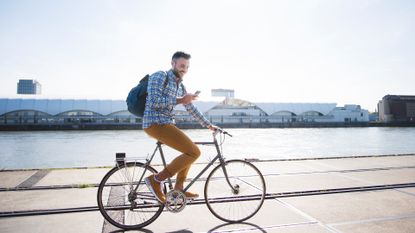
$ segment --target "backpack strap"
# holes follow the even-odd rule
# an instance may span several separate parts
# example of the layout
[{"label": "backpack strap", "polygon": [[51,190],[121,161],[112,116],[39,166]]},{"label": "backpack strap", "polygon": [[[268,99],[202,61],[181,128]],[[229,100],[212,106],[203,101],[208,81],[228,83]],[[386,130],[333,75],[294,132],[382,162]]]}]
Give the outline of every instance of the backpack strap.
[{"label": "backpack strap", "polygon": [[[162,91],[163,93],[165,88],[166,88],[168,81],[168,71],[165,71],[166,76],[163,84],[163,91]],[[186,90],[185,87],[181,81],[180,83],[181,87],[185,94],[186,93],[188,92]]]},{"label": "backpack strap", "polygon": [[163,93],[165,88],[166,88],[168,81],[168,72],[167,71],[165,72],[166,76],[163,84]]}]

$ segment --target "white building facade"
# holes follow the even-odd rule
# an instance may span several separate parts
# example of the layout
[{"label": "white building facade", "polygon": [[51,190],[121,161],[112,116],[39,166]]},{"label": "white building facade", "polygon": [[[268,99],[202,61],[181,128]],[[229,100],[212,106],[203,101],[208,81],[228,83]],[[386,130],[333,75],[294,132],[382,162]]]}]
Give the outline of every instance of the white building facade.
[{"label": "white building facade", "polygon": [[[254,103],[243,100],[231,98],[226,98],[220,102],[210,102],[198,101],[194,103],[199,110],[214,124],[272,123],[313,122],[319,123],[348,122],[369,122],[369,113],[358,105],[346,105],[343,107],[337,107],[335,103]],[[13,99],[0,99],[0,124],[95,124],[134,124],[141,123],[141,119],[129,113],[124,100],[98,100],[76,99],[37,99],[33,98],[27,99],[23,98]],[[175,108],[177,122],[194,122],[190,115],[186,112],[183,106],[179,105]]]}]

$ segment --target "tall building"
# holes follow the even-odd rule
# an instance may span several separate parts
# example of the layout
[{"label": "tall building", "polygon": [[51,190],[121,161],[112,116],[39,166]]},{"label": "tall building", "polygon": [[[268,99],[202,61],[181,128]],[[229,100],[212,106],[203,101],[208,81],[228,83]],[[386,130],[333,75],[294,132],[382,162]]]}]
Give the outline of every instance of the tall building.
[{"label": "tall building", "polygon": [[17,94],[41,94],[41,85],[38,81],[34,80],[20,79],[17,85]]},{"label": "tall building", "polygon": [[379,114],[379,120],[383,122],[415,122],[415,96],[403,95],[385,95],[382,99],[378,104]]}]

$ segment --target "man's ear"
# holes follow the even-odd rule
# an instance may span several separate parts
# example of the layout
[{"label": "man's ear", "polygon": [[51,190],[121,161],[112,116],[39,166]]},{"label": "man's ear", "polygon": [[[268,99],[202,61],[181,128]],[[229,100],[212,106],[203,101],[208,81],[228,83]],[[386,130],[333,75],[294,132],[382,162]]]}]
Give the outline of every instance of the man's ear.
[{"label": "man's ear", "polygon": [[174,67],[175,63],[175,61],[173,59],[171,62],[172,67]]}]

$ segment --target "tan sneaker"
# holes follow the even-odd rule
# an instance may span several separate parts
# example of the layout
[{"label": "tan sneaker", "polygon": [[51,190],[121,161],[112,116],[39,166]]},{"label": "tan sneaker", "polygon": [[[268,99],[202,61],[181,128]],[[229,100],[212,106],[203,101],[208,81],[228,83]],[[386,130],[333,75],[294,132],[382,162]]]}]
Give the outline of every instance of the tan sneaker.
[{"label": "tan sneaker", "polygon": [[185,195],[187,199],[195,199],[199,197],[199,194],[186,191],[185,193],[184,191],[184,195]]},{"label": "tan sneaker", "polygon": [[166,201],[165,195],[164,195],[163,191],[162,184],[158,182],[154,179],[154,175],[152,175],[144,179],[146,184],[149,189],[160,203],[164,204]]}]

